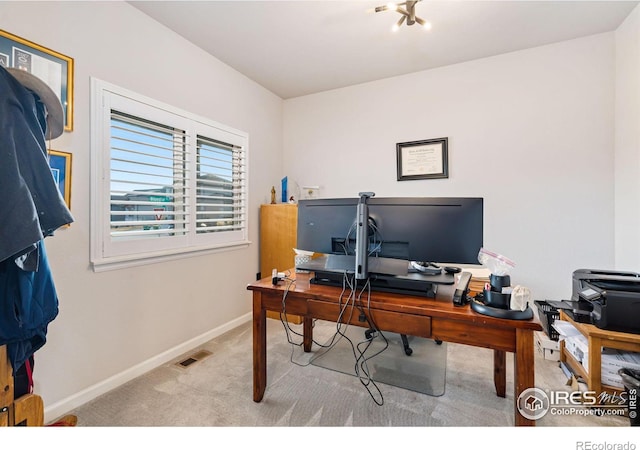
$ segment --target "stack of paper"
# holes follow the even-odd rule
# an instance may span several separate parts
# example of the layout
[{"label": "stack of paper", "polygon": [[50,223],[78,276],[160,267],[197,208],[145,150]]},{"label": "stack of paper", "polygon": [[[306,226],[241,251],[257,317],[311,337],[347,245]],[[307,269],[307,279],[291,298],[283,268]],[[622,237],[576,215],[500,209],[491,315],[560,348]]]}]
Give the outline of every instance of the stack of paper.
[{"label": "stack of paper", "polygon": [[471,273],[471,279],[469,283],[469,291],[473,293],[482,293],[490,279],[490,271],[483,266],[479,267],[461,267],[463,271]]}]

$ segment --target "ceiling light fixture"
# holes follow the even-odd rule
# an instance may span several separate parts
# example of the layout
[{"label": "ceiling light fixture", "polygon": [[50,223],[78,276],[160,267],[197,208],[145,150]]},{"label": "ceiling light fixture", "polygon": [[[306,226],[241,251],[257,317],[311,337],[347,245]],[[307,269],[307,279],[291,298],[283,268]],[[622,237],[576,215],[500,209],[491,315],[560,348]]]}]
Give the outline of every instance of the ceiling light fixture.
[{"label": "ceiling light fixture", "polygon": [[396,32],[405,21],[408,26],[414,25],[416,22],[425,29],[427,30],[431,29],[431,24],[416,16],[415,9],[416,4],[422,0],[414,0],[410,1],[406,1],[398,4],[392,3],[382,6],[376,7],[374,12],[395,11],[401,14],[401,17],[396,24],[393,25],[392,30]]}]

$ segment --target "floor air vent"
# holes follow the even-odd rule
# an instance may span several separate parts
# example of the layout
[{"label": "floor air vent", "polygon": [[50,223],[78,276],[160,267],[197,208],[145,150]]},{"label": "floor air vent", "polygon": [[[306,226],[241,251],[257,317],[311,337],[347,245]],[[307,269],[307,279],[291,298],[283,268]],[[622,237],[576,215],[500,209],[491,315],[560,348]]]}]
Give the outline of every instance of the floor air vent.
[{"label": "floor air vent", "polygon": [[188,367],[195,363],[204,359],[212,354],[210,351],[205,350],[201,350],[176,363],[177,366],[184,368]]}]

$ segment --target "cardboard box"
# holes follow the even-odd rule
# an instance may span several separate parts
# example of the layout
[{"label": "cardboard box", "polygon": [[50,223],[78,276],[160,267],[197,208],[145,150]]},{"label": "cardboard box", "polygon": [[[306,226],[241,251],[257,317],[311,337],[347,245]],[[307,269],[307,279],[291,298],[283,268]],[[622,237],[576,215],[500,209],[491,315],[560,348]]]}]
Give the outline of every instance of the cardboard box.
[{"label": "cardboard box", "polygon": [[617,373],[602,372],[601,379],[601,383],[605,385],[615,387],[619,389],[624,389],[624,385],[621,377]]},{"label": "cardboard box", "polygon": [[[608,348],[603,348],[601,356],[601,383],[615,388],[623,389],[624,385],[621,377],[617,371],[622,368],[628,368],[640,370],[640,353],[630,352]],[[569,352],[578,360],[578,356],[583,357],[580,361],[584,368],[588,372],[589,351],[584,351],[584,347],[579,342],[571,341],[571,349],[566,347]],[[576,352],[575,356],[573,352]]]},{"label": "cardboard box", "polygon": [[[625,368],[640,370],[640,353],[630,352],[609,348],[603,348],[601,356],[601,371],[606,372],[617,373],[618,369]],[[588,351],[583,351],[583,365],[587,369],[589,355]]]},{"label": "cardboard box", "polygon": [[587,338],[580,334],[578,335],[568,336],[564,341],[566,350],[579,362],[586,368],[588,367],[588,342]]},{"label": "cardboard box", "polygon": [[559,342],[550,339],[545,333],[539,331],[535,331],[534,336],[535,344],[538,351],[546,360],[555,361],[559,361],[560,359]]},{"label": "cardboard box", "polygon": [[640,370],[640,353],[619,350],[607,348],[604,348],[602,354],[602,361],[603,367],[608,366],[612,369],[610,370],[617,372],[618,369],[625,368]]}]

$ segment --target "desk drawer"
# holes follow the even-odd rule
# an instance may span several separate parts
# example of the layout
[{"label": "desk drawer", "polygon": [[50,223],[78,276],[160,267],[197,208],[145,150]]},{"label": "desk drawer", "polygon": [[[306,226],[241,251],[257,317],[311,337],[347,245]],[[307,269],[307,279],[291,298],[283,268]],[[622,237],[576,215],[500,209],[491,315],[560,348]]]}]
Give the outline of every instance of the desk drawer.
[{"label": "desk drawer", "polygon": [[[265,310],[274,312],[279,319],[279,313],[283,312],[283,297],[281,293],[277,292],[274,294],[265,292],[260,294],[261,296],[262,305]],[[287,316],[294,315],[304,316],[307,312],[307,305],[305,301],[301,301],[298,299],[292,298],[290,302],[285,300],[285,305],[284,309],[287,315]]]},{"label": "desk drawer", "polygon": [[493,327],[465,322],[440,318],[434,318],[432,334],[434,339],[450,342],[470,345],[478,347],[482,347],[510,352],[514,352],[516,338],[515,333],[515,329]]},{"label": "desk drawer", "polygon": [[[431,338],[431,317],[377,310],[372,312],[372,319],[375,324],[380,330],[385,331],[427,338]],[[340,306],[335,303],[325,302],[313,300],[308,300],[308,313],[310,317],[336,322],[340,312]],[[354,308],[352,315],[349,307],[343,315],[342,323],[346,323],[349,318],[349,323],[359,326],[368,326],[366,322],[359,321],[360,311]]]}]

